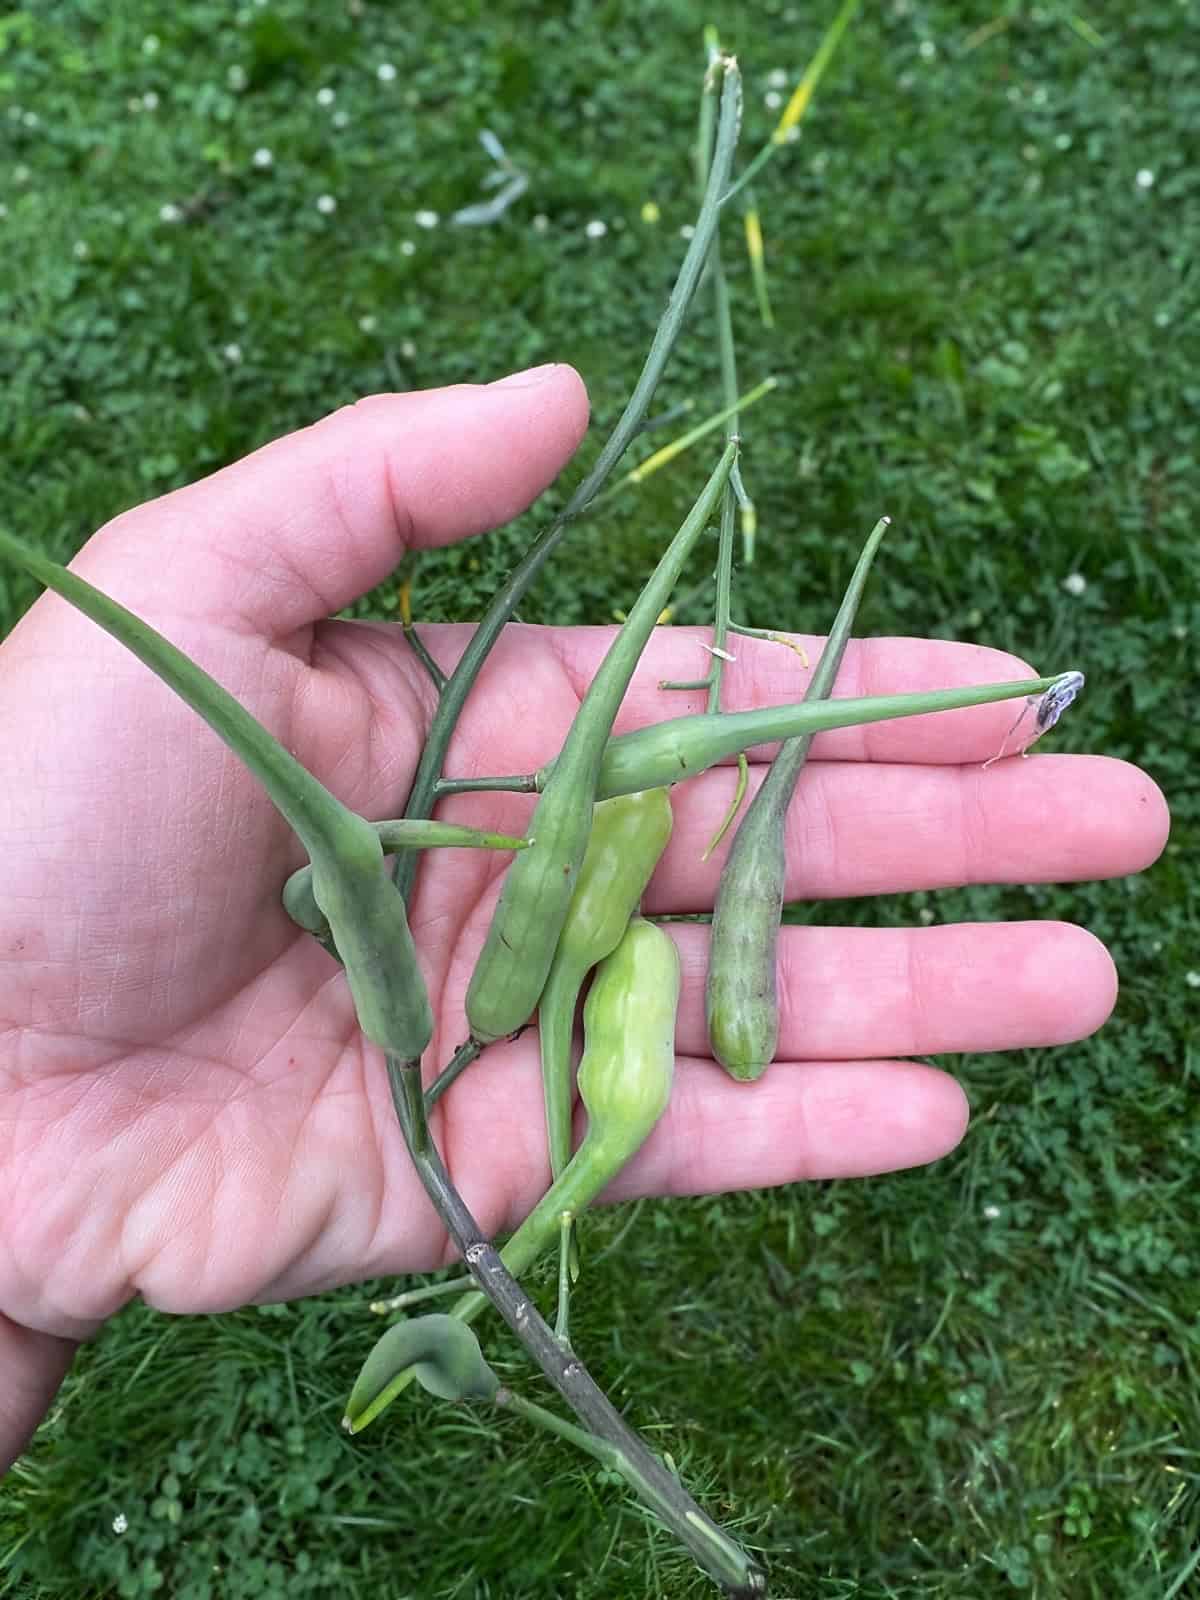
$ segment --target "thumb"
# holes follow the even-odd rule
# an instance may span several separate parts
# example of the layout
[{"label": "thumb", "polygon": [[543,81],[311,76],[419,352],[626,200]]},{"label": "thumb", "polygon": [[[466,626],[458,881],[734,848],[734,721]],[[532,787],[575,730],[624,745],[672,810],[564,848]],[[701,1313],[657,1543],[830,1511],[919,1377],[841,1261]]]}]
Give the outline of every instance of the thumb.
[{"label": "thumb", "polygon": [[82,575],[147,615],[187,612],[275,639],[338,611],[385,578],[409,549],[444,545],[505,523],[525,509],[565,466],[587,427],[587,397],[580,376],[568,365],[549,364],[492,383],[367,397],[198,482],[119,516],[98,533],[72,565]]}]

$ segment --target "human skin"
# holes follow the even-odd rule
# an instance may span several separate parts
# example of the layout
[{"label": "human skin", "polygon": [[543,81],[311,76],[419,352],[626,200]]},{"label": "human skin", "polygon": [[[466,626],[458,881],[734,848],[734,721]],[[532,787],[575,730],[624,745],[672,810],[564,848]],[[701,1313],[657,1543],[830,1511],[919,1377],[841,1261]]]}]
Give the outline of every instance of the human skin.
[{"label": "human skin", "polygon": [[[453,1252],[402,1147],[379,1054],[360,1037],[341,969],[282,912],[279,889],[303,856],[264,793],[208,728],[130,655],[55,596],[40,598],[0,648],[0,1171],[0,1466],[16,1458],[49,1404],[77,1346],[134,1295],[169,1313],[208,1313],[442,1265]],[[510,520],[562,469],[586,429],[587,401],[579,376],[559,364],[495,384],[370,397],[188,488],[122,514],[94,536],[72,565],[183,648],[248,706],[339,798],[372,820],[401,811],[433,708],[433,686],[394,625],[325,620],[390,574],[406,549],[439,547]],[[1097,1029],[1113,1006],[1117,980],[1107,951],[1084,929],[1054,921],[903,929],[785,929],[780,943],[780,1058],[757,1084],[733,1083],[707,1055],[703,1007],[705,927],[673,925],[684,968],[672,1106],[608,1196],[699,1193],[890,1170],[938,1159],[965,1129],[967,1100],[948,1074],[898,1057],[1064,1043]],[[1160,853],[1168,826],[1163,798],[1145,773],[1107,757],[1046,755],[984,767],[1014,719],[1004,704],[819,736],[789,817],[787,898],[839,897],[975,882],[1073,881],[1137,872]],[[550,1180],[535,1037],[490,1047],[436,1106],[432,1127],[457,1186],[487,1232],[515,1227]],[[510,627],[489,659],[449,749],[453,776],[532,770],[555,754],[613,630]],[[427,1078],[465,1036],[462,999],[497,896],[504,857],[447,849],[423,857],[410,919],[437,1016]],[[1012,679],[1032,670],[999,651],[939,641],[876,639],[849,646],[837,691],[851,696]],[[721,860],[700,855],[733,790],[728,766],[675,790],[675,833],[646,896],[648,914],[710,909]],[[701,707],[699,696],[659,692],[657,682],[703,672],[702,630],[662,628],[654,635],[618,718],[618,731]],[[725,677],[728,708],[801,697],[805,672],[793,651],[745,639]],[[446,819],[521,832],[532,801],[516,794],[471,794],[441,806]],[[420,630],[442,668],[451,668],[471,631],[465,624]],[[601,543],[600,524],[582,523],[571,541]]]}]

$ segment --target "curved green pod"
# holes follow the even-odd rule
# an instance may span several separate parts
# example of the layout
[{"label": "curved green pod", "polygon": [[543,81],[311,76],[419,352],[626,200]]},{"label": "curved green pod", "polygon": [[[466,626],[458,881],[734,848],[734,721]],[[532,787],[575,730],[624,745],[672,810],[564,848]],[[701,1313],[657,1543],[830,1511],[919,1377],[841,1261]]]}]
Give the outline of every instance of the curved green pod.
[{"label": "curved green pod", "polygon": [[[676,1015],[680,988],[680,962],[671,936],[654,924],[635,917],[614,951],[599,964],[584,1007],[585,1048],[578,1075],[580,1095],[589,1116],[585,1137],[568,1165],[499,1253],[506,1268],[517,1278],[561,1236],[564,1213],[573,1216],[586,1208],[640,1148],[669,1103],[674,1071]],[[457,1301],[448,1315],[471,1323],[490,1303],[482,1292],[472,1291]],[[371,1409],[370,1420],[405,1388],[415,1375],[410,1369],[391,1378],[385,1398]]]},{"label": "curved green pod", "polygon": [[[601,800],[643,789],[669,785],[700,774],[718,763],[759,745],[830,730],[1044,694],[1074,674],[1058,675],[952,689],[881,696],[841,698],[818,703],[800,702],[742,712],[696,714],[662,721],[609,739],[600,766],[595,799]],[[532,776],[534,789],[546,786],[557,764],[549,763]],[[498,788],[528,784],[528,779],[503,778],[492,780]]]},{"label": "curved green pod", "polygon": [[[779,1028],[776,959],[786,871],[785,830],[789,805],[813,738],[808,733],[783,743],[737,830],[720,878],[714,905],[705,996],[708,1035],[714,1057],[734,1078],[748,1082],[759,1077],[776,1054]],[[876,524],[862,551],[806,694],[806,703],[827,700],[832,692],[875,554],[888,525],[886,517]]]},{"label": "curved green pod", "polygon": [[571,1159],[572,1103],[571,1039],[578,996],[588,973],[617,947],[669,840],[673,821],[668,790],[660,788],[619,797],[595,805],[591,836],[538,1009],[539,1037],[551,1170],[556,1179]]},{"label": "curved green pod", "polygon": [[438,1312],[396,1323],[383,1334],[369,1354],[355,1382],[345,1408],[343,1427],[352,1434],[361,1431],[389,1403],[396,1377],[409,1371],[428,1392],[439,1398],[456,1401],[494,1398],[500,1386],[498,1378],[484,1359],[476,1337],[461,1320]]},{"label": "curved green pod", "polygon": [[[504,1265],[517,1277],[560,1236],[563,1213],[578,1214],[610,1183],[642,1145],[669,1102],[673,1077],[675,1024],[680,985],[679,956],[671,937],[656,925],[635,917],[616,948],[598,967],[584,1007],[585,1048],[578,1071],[579,1094],[588,1114],[588,1126],[581,1145],[564,1170],[500,1252]],[[485,1296],[475,1291],[458,1302],[450,1314],[470,1322],[488,1303]]]},{"label": "curved green pod", "polygon": [[69,602],[127,648],[202,717],[256,777],[299,838],[313,862],[312,900],[327,924],[345,969],[360,1027],[368,1039],[405,1060],[418,1060],[432,1036],[432,1011],[408,925],[403,899],[386,873],[382,847],[373,826],[341,803],[311,774],[219,683],[142,619],[78,576],[0,531],[0,551]]},{"label": "curved green pod", "polygon": [[541,996],[587,846],[600,764],[619,708],[639,658],[674,587],[686,559],[706,527],[736,457],[736,445],[731,443],[692,509],[647,582],[587,690],[526,831],[532,843],[511,865],[468,988],[465,1013],[473,1038],[485,1043],[512,1034],[530,1018]]}]

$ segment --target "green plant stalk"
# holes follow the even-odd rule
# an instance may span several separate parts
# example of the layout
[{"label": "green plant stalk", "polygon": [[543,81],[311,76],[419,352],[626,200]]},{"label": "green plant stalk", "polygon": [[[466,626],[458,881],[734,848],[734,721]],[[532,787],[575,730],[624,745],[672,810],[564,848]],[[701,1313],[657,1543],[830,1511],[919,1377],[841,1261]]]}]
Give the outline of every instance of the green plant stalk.
[{"label": "green plant stalk", "polygon": [[[713,911],[706,991],[707,1026],[714,1056],[733,1077],[746,1082],[759,1077],[776,1053],[779,1028],[776,959],[786,868],[785,830],[788,808],[812,743],[812,734],[784,741],[740,824],[720,878]],[[881,517],[868,537],[807,690],[806,702],[828,701],[848,643],[874,557],[890,522]]]},{"label": "green plant stalk", "polygon": [[827,29],[815,54],[788,102],[769,140],[723,197],[723,204],[754,179],[782,144],[787,142],[793,128],[797,126],[806,112],[816,90],[837,49],[843,35],[858,8],[859,0],[846,0]]},{"label": "green plant stalk", "polygon": [[[631,398],[595,464],[564,509],[537,540],[495,596],[443,690],[424,747],[405,811],[407,818],[427,818],[435,802],[435,789],[452,735],[468,695],[488,654],[525,593],[561,540],[568,526],[594,500],[644,419],[660,377],[676,341],[701,274],[717,224],[720,202],[726,188],[740,124],[741,80],[734,61],[725,63],[718,132],[707,190],[684,261]],[[415,858],[403,855],[395,860],[395,881],[406,899],[410,893],[415,872]]]},{"label": "green plant stalk", "polygon": [[[438,1151],[428,1138],[422,1107],[419,1121],[414,1112],[420,1097],[420,1076],[411,1063],[386,1058],[399,1120],[414,1166],[430,1200],[477,1283],[556,1390],[578,1416],[589,1435],[618,1449],[653,1492],[653,1506],[660,1519],[734,1600],[752,1600],[766,1593],[765,1577],[701,1509],[623,1419],[573,1351],[559,1341],[481,1230],[452,1184]],[[702,1536],[705,1556],[696,1549],[697,1533]]]},{"label": "green plant stalk", "polygon": [[753,388],[736,397],[732,405],[723,407],[702,422],[657,450],[637,467],[632,469],[590,503],[586,514],[591,515],[628,487],[638,485],[739,412],[747,410],[780,385],[776,376],[768,376]]},{"label": "green plant stalk", "polygon": [[[598,1438],[546,1409],[502,1386],[492,1398],[493,1405],[512,1412],[545,1431],[575,1446],[621,1477],[641,1499],[662,1517],[664,1510],[669,1514],[672,1506],[660,1504],[661,1489],[619,1447]],[[697,1564],[719,1583],[729,1596],[751,1599],[765,1595],[765,1579],[743,1550],[719,1528],[709,1523],[688,1521],[691,1536],[686,1542]]]},{"label": "green plant stalk", "polygon": [[144,621],[80,577],[0,531],[0,552],[78,609],[135,655],[209,724],[265,788],[273,803],[297,834],[313,862],[313,894],[340,950],[361,1028],[371,1041],[402,1054],[419,1057],[432,1035],[432,1013],[401,901],[384,868],[382,847],[373,826],[343,805],[217,682]]},{"label": "green plant stalk", "polygon": [[638,661],[690,553],[704,531],[736,457],[736,443],[730,442],[700,496],[646,583],[588,687],[527,828],[534,847],[517,855],[508,869],[497,906],[467,990],[466,1015],[472,1036],[486,1043],[509,1035],[528,1021],[542,993],[588,843],[599,769],[614,721]]}]

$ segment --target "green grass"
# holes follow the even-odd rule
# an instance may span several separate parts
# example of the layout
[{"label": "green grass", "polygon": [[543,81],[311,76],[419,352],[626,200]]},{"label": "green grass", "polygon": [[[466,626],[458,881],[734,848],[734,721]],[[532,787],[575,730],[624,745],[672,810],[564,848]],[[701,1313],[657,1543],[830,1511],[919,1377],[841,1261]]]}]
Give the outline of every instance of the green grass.
[{"label": "green grass", "polygon": [[[976,1118],[962,1147],[932,1170],[610,1213],[589,1229],[590,1271],[573,1330],[594,1371],[721,1518],[766,1552],[779,1596],[866,1600],[1188,1596],[1200,1583],[1200,1340],[1196,992],[1200,939],[1195,867],[1196,448],[1200,417],[1195,261],[1200,242],[1195,18],[1187,4],[900,1],[863,8],[804,128],[758,183],[777,329],[760,328],[735,229],[726,246],[744,383],[776,370],[788,383],[748,421],[745,474],[760,511],[759,561],[738,578],[738,614],[780,628],[822,628],[875,515],[896,521],[865,616],[869,630],[977,639],[1088,673],[1088,690],[1054,742],[1140,761],[1169,793],[1174,842],[1145,878],[1090,886],[981,889],[800,909],[798,917],[869,922],[1063,915],[1107,940],[1123,976],[1117,1015],[1096,1040],[1061,1050],[958,1059]],[[5,371],[2,491],[7,525],[64,558],[104,519],[366,392],[492,377],[543,359],[571,360],[588,380],[596,422],[583,462],[624,400],[661,308],[693,207],[690,161],[702,23],[717,20],[747,74],[746,152],[771,132],[769,73],[802,69],[833,6],[575,3],[547,21],[508,0],[396,6],[41,3],[0,17],[0,366]],[[621,1490],[554,1442],[424,1401],[352,1443],[339,1432],[340,1407],[369,1339],[368,1287],[305,1303],[181,1321],[131,1306],[85,1351],[30,1453],[0,1487],[0,1594],[41,1597],[346,1595],[367,1600],[691,1598],[712,1591]],[[556,560],[521,610],[528,620],[606,621],[696,492],[700,459],[666,471],[620,509]],[[501,536],[423,562],[416,595],[421,616],[473,616],[541,513]],[[532,176],[529,192],[497,227],[453,230],[445,216],[481,198],[486,126]],[[718,393],[715,339],[699,311],[658,407]],[[0,571],[0,628],[34,597],[26,580]],[[396,594],[385,587],[366,606],[388,616]]]}]

